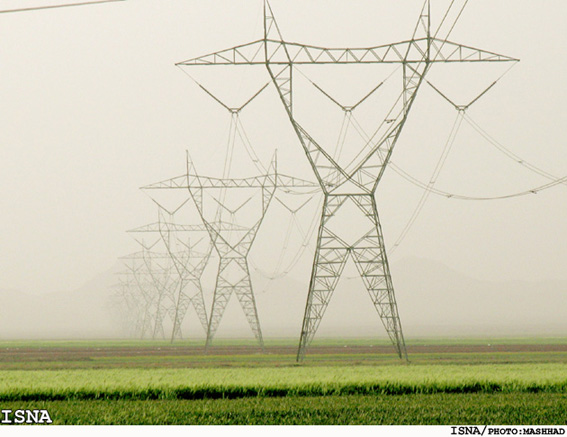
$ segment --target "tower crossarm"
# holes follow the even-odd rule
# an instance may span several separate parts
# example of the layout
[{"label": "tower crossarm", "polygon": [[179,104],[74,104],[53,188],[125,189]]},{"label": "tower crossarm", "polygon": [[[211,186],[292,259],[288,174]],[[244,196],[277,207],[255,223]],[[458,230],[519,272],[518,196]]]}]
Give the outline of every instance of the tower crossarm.
[{"label": "tower crossarm", "polygon": [[[140,251],[133,253],[121,257],[118,259],[127,260],[143,260],[147,259],[148,255],[145,251]],[[151,252],[151,260],[170,260],[172,255],[168,252]],[[191,251],[191,256],[197,258],[204,257],[208,256],[208,253],[204,253],[195,251]],[[173,253],[173,255],[180,257],[184,255],[183,253]]]},{"label": "tower crossarm", "polygon": [[187,189],[188,185],[188,179],[186,174],[180,176],[161,181],[145,186],[139,188],[143,190],[156,189]]},{"label": "tower crossarm", "polygon": [[291,176],[284,175],[277,173],[245,178],[220,178],[192,175],[183,175],[148,185],[141,188],[142,190],[163,189],[179,189],[198,188],[209,189],[242,188],[261,188],[275,186],[282,188],[315,188],[320,187],[318,183]]},{"label": "tower crossarm", "polygon": [[183,61],[175,64],[179,66],[202,65],[246,65],[263,64],[265,63],[263,47],[266,42],[262,39],[223,50]]},{"label": "tower crossarm", "polygon": [[277,188],[319,188],[320,184],[319,183],[306,180],[291,176],[284,175],[277,173],[277,182],[276,184]]},{"label": "tower crossarm", "polygon": [[428,61],[437,63],[448,62],[519,62],[519,59],[469,46],[435,38],[431,38],[431,57]]},{"label": "tower crossarm", "polygon": [[[185,225],[181,224],[165,223],[169,231],[184,232],[196,232],[200,231],[207,232],[206,226],[202,224],[194,225]],[[164,223],[160,223],[156,222],[126,231],[129,233],[144,232],[159,232],[163,231]],[[218,222],[214,224],[218,229],[226,231],[241,230],[248,229],[235,223],[222,222]]]},{"label": "tower crossarm", "polygon": [[273,186],[276,184],[275,175],[267,175],[244,178],[220,178],[196,176],[190,175],[189,178],[189,183],[191,187],[198,188],[259,188]]},{"label": "tower crossarm", "polygon": [[517,59],[490,51],[472,47],[437,38],[425,37],[378,46],[358,48],[328,48],[270,39],[261,40],[180,62],[177,66],[214,65],[262,65],[267,63],[275,65],[284,65],[295,64],[299,65],[312,64],[371,64],[420,63],[426,60],[433,62],[517,62]]},{"label": "tower crossarm", "polygon": [[285,65],[290,63],[295,64],[341,64],[420,63],[426,60],[433,62],[458,62],[517,61],[517,59],[485,50],[434,38],[428,38],[424,37],[390,44],[364,48],[327,48],[288,42],[271,40],[266,40],[266,47],[267,51],[265,55],[267,63]]},{"label": "tower crossarm", "polygon": [[277,176],[274,174],[270,174],[245,178],[220,178],[201,176],[190,174],[189,177],[185,175],[180,176],[145,186],[141,188],[142,190],[155,189],[188,189],[189,187],[196,188],[210,189],[243,188],[259,188],[275,186]]},{"label": "tower crossarm", "polygon": [[143,232],[160,232],[165,225],[169,231],[185,231],[190,232],[203,231],[207,232],[205,226],[201,224],[195,225],[185,225],[173,223],[162,223],[157,222],[138,227],[127,231],[128,233]]}]

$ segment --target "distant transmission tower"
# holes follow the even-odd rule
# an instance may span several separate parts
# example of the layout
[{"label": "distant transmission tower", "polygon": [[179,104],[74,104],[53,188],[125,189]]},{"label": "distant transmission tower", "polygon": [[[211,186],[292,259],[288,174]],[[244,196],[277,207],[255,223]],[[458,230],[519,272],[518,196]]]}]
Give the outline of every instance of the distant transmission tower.
[{"label": "distant transmission tower", "polygon": [[155,338],[156,331],[163,331],[160,314],[161,286],[156,284],[154,280],[155,276],[155,272],[151,272],[151,265],[147,251],[144,250],[139,252],[133,253],[120,258],[125,261],[126,274],[122,281],[130,293],[137,298],[141,297],[143,302],[141,305],[136,326],[136,331],[141,339],[148,338]]},{"label": "distant transmission tower", "polygon": [[[263,348],[263,339],[250,277],[247,257],[263,219],[276,187],[276,178],[275,167],[271,168],[271,173],[263,176],[241,179],[216,179],[197,175],[192,164],[188,162],[188,175],[144,187],[142,189],[181,188],[188,190],[196,205],[203,223],[220,258],[212,307],[208,325],[206,347],[210,346],[230,298],[235,293],[259,345]],[[218,207],[206,210],[203,200],[204,191],[213,192],[213,200],[223,208],[230,211],[232,224],[236,213],[253,199],[257,194],[261,195],[258,210],[252,224],[237,230],[232,226],[223,225]],[[245,191],[253,195],[231,211],[225,206],[226,198],[216,198],[225,193],[227,189]],[[214,212],[212,217],[208,211]]]},{"label": "distant transmission tower", "polygon": [[[210,346],[230,298],[235,293],[250,326],[259,344],[263,349],[264,343],[249,270],[248,255],[274,194],[276,188],[314,187],[313,183],[299,179],[277,174],[275,158],[265,175],[246,178],[214,178],[198,175],[192,163],[188,161],[186,175],[149,185],[141,189],[147,190],[164,189],[183,189],[188,190],[196,205],[204,225],[220,258],[214,295],[209,321],[206,347]],[[227,207],[226,190],[250,196],[235,208],[231,209]],[[236,214],[247,206],[248,225],[236,224]],[[215,204],[215,208],[206,208],[204,196],[205,192],[209,194]],[[222,209],[229,213],[231,220],[227,223],[222,221]]]},{"label": "distant transmission tower", "polygon": [[[483,62],[508,62],[517,60],[506,56],[450,42],[448,38],[469,0],[452,1],[438,28],[432,33],[429,0],[425,1],[412,37],[406,41],[366,48],[326,48],[287,42],[283,39],[268,0],[264,4],[264,39],[178,63],[179,66],[210,65],[265,65],[324,194],[324,203],[297,358],[298,362],[302,359],[317,330],[349,256],[351,255],[373,303],[400,358],[408,359],[375,199],[375,193],[418,92],[431,66],[436,63]],[[353,162],[346,166],[340,165],[302,126],[293,114],[294,72],[297,65],[326,65],[331,64],[400,64],[403,78],[399,96],[369,142]],[[340,223],[347,219],[352,223],[362,223],[358,237],[350,239],[342,234]]]},{"label": "distant transmission tower", "polygon": [[124,332],[129,334],[130,337],[137,338],[141,338],[143,329],[142,330],[145,314],[145,300],[141,292],[138,287],[134,276],[129,269],[119,273],[118,282],[112,287],[115,291],[111,304],[111,310],[118,316]]},{"label": "distant transmission tower", "polygon": [[[167,212],[164,208],[160,207],[158,211],[158,222],[153,223],[128,231],[132,233],[159,233],[176,273],[175,290],[173,296],[173,305],[167,309],[173,322],[171,341],[182,338],[181,325],[189,309],[192,305],[206,333],[208,321],[201,282],[201,277],[210,257],[212,246],[209,245],[206,251],[200,252],[195,249],[202,240],[198,238],[190,239],[197,234],[206,232],[206,228],[202,225],[187,225],[174,223],[174,213]],[[185,239],[179,236],[185,234]]]}]

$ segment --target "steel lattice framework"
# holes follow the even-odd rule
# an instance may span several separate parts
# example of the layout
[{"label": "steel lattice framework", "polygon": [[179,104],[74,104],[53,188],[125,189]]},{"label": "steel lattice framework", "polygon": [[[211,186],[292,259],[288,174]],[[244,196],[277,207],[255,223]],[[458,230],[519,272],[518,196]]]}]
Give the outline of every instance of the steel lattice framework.
[{"label": "steel lattice framework", "polygon": [[119,273],[118,282],[112,287],[116,290],[113,296],[117,304],[112,308],[122,309],[119,315],[124,328],[131,336],[141,338],[143,337],[143,328],[145,317],[148,312],[146,309],[146,300],[144,295],[139,288],[133,273],[129,268],[127,270]]},{"label": "steel lattice framework", "polygon": [[[209,260],[212,248],[210,244],[205,252],[198,252],[195,248],[201,240],[190,239],[197,233],[207,231],[203,225],[182,225],[174,222],[174,214],[169,213],[160,207],[158,211],[158,222],[153,223],[127,231],[133,233],[158,233],[173,264],[177,277],[175,284],[176,290],[173,296],[173,305],[167,310],[173,322],[171,341],[177,338],[182,339],[181,325],[189,308],[193,307],[205,332],[207,332],[208,321],[201,280],[205,268]],[[184,234],[188,238],[180,238],[180,233]]]},{"label": "steel lattice framework", "polygon": [[142,295],[145,302],[140,328],[140,338],[148,336],[153,339],[158,337],[165,338],[165,333],[163,325],[164,318],[173,299],[175,284],[172,273],[172,266],[170,261],[169,254],[153,252],[151,246],[142,245],[142,250],[120,258],[127,261],[125,265],[132,280],[128,279],[126,285],[135,285],[138,293]]},{"label": "steel lattice framework", "polygon": [[[436,32],[431,34],[430,0],[426,0],[422,9],[412,38],[405,41],[365,48],[327,48],[288,42],[283,39],[269,2],[264,0],[264,38],[253,42],[181,62],[179,66],[228,65],[265,65],[276,88],[291,123],[324,194],[324,203],[297,358],[301,360],[316,332],[348,258],[351,255],[376,309],[399,356],[408,359],[375,199],[375,193],[418,92],[432,65],[440,63],[489,62],[510,62],[518,60],[500,54],[452,42],[447,39],[468,0],[456,0],[452,2]],[[376,140],[362,154],[359,159],[345,167],[340,165],[306,130],[293,115],[294,65],[326,65],[330,64],[401,64],[403,77],[400,96],[375,135]],[[341,234],[340,227],[333,228],[347,209],[357,211],[349,220],[355,219],[366,224],[361,226],[359,238],[347,241]],[[452,7],[461,10],[456,18],[447,18]],[[450,28],[445,38],[438,37],[445,28]],[[349,204],[355,208],[344,208]]]},{"label": "steel lattice framework", "polygon": [[[184,189],[189,191],[217,253],[220,258],[212,306],[208,326],[206,347],[210,346],[221,321],[227,305],[234,292],[260,347],[264,347],[263,338],[250,275],[248,256],[276,189],[307,188],[315,188],[317,184],[297,178],[278,174],[275,157],[265,175],[245,178],[215,178],[198,175],[192,162],[187,162],[187,174],[143,187],[142,190],[169,189]],[[254,197],[258,197],[256,218],[246,225],[235,225],[235,214],[251,201]],[[229,190],[252,195],[232,211],[226,205],[226,195]],[[204,198],[205,191],[210,194],[218,207],[213,209],[205,209]],[[229,212],[232,220],[228,223],[222,221],[222,209]]]}]

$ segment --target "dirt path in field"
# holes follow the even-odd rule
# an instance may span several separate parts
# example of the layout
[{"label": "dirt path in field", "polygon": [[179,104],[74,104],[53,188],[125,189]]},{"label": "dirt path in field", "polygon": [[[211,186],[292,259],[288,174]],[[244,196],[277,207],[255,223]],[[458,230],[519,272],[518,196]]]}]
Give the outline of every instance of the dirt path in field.
[{"label": "dirt path in field", "polygon": [[[229,359],[244,355],[257,355],[258,357],[274,355],[295,356],[297,350],[296,346],[274,346],[266,347],[266,355],[261,354],[260,348],[253,346],[213,346],[206,355],[202,346],[116,347],[89,347],[74,346],[70,347],[39,347],[17,348],[0,348],[0,363],[5,364],[19,362],[50,362],[91,361],[102,358],[129,358],[148,357],[151,363],[151,357],[184,357],[191,358],[220,356]],[[408,346],[408,354],[472,354],[512,352],[567,352],[567,344],[522,344],[490,345],[418,345]],[[394,354],[393,346],[381,345],[374,346],[364,345],[348,345],[344,346],[314,346],[309,349],[309,355],[318,356],[329,355],[333,356],[350,355],[390,355]]]}]

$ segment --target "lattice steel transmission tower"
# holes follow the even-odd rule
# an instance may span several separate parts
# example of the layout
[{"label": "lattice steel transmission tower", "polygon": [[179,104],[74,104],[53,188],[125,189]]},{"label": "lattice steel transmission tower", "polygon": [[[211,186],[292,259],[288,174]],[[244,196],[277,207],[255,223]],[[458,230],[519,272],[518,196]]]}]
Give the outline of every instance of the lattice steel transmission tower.
[{"label": "lattice steel transmission tower", "polygon": [[[171,335],[171,341],[182,338],[181,326],[189,308],[193,307],[205,332],[207,332],[208,321],[201,280],[205,268],[210,258],[212,247],[209,243],[203,252],[199,252],[197,248],[204,238],[208,238],[206,234],[206,229],[202,224],[196,225],[187,225],[175,223],[174,216],[175,212],[171,213],[158,205],[158,221],[144,226],[127,231],[133,233],[144,233],[159,234],[172,263],[177,277],[175,283],[176,290],[173,295],[173,305],[168,308],[169,315],[173,322],[173,327]],[[197,233],[205,234],[199,238],[193,238]],[[179,236],[184,234],[185,238]]]},{"label": "lattice steel transmission tower", "polygon": [[[188,190],[195,204],[220,259],[212,306],[208,326],[206,347],[210,346],[221,321],[227,305],[234,292],[260,347],[264,347],[263,338],[250,275],[248,256],[274,194],[276,188],[313,188],[315,184],[300,179],[277,174],[275,157],[265,175],[246,178],[215,178],[198,175],[192,162],[187,161],[187,174],[143,187],[144,190],[168,189],[181,189]],[[228,208],[227,192],[248,196],[233,209]],[[236,223],[236,214],[246,208],[247,224]],[[223,210],[231,216],[228,223],[222,220]]]},{"label": "lattice steel transmission tower", "polygon": [[118,281],[113,287],[115,291],[113,295],[112,309],[118,312],[118,316],[123,328],[124,332],[135,338],[142,338],[144,320],[147,313],[144,296],[139,288],[133,273],[129,268],[125,271],[119,272]]},{"label": "lattice steel transmission tower", "polygon": [[[412,37],[405,41],[372,47],[358,48],[326,48],[287,42],[283,38],[269,3],[264,1],[264,34],[263,39],[178,63],[179,66],[206,65],[265,65],[291,123],[324,194],[324,203],[297,358],[301,360],[316,332],[347,260],[351,256],[370,295],[371,299],[400,358],[408,359],[375,199],[375,193],[418,92],[432,65],[439,63],[478,62],[509,62],[518,60],[502,55],[452,42],[448,39],[468,0],[454,0],[444,15],[440,25],[432,33],[430,0],[425,1]],[[400,64],[402,73],[401,90],[390,111],[356,159],[345,167],[333,158],[324,145],[319,143],[300,123],[294,113],[294,72],[297,65],[326,65],[331,64]],[[350,239],[342,236],[340,222],[347,210],[351,211],[348,220],[362,223],[358,237]]]},{"label": "lattice steel transmission tower", "polygon": [[[183,176],[143,187],[144,190],[181,188],[188,190],[196,205],[201,218],[220,259],[212,307],[208,323],[206,347],[210,346],[230,298],[235,293],[252,330],[259,344],[263,349],[263,339],[250,277],[247,257],[263,219],[276,187],[275,168],[265,176],[241,179],[216,179],[197,175],[192,164],[188,162],[188,174]],[[251,192],[252,196],[247,199],[235,209],[230,212],[234,223],[234,215],[256,196],[260,195],[259,207],[252,224],[237,229],[233,226],[222,226],[222,218],[219,207],[227,209],[224,195],[227,189]],[[216,204],[214,208],[205,208],[203,196],[205,190],[214,193],[213,198]]]},{"label": "lattice steel transmission tower", "polygon": [[127,270],[123,283],[128,287],[130,292],[142,298],[143,302],[142,306],[143,310],[139,314],[138,326],[137,328],[140,338],[150,338],[155,339],[159,334],[165,339],[165,333],[163,327],[163,315],[165,314],[164,303],[165,297],[168,293],[168,288],[165,283],[169,282],[170,270],[161,266],[158,269],[155,263],[155,259],[158,258],[166,259],[166,254],[160,254],[152,253],[149,248],[143,246],[141,251],[137,252],[121,257]]},{"label": "lattice steel transmission tower", "polygon": [[176,269],[169,253],[152,251],[150,247],[144,247],[142,251],[129,255],[129,259],[143,263],[143,268],[136,273],[139,278],[141,277],[141,286],[147,288],[151,297],[153,310],[152,319],[154,323],[152,330],[151,339],[159,338],[166,339],[166,333],[164,323],[167,317],[174,323],[175,306],[177,302],[176,295],[181,279],[176,273]]}]

